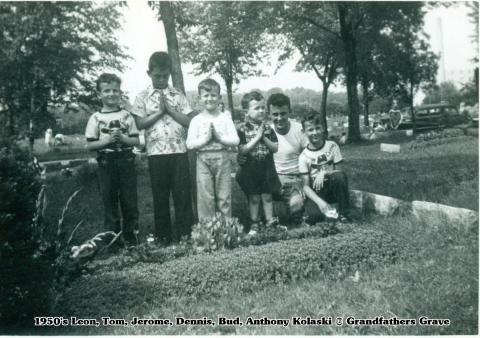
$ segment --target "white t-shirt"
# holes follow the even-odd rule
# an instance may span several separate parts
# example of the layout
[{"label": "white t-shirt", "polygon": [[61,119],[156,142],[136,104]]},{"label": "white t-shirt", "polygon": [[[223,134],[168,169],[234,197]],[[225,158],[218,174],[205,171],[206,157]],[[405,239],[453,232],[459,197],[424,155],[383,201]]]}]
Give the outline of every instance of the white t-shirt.
[{"label": "white t-shirt", "polygon": [[[109,112],[107,113],[97,112],[91,115],[88,121],[85,133],[86,141],[94,141],[104,139],[115,129],[119,129],[122,134],[129,136],[138,136],[139,133],[132,115],[127,111],[123,109],[118,109],[118,111]],[[114,143],[105,148],[98,150],[99,152],[104,153],[116,152],[128,150],[134,148],[121,143]]]},{"label": "white t-shirt", "polygon": [[330,171],[334,169],[334,164],[340,163],[343,159],[338,145],[334,141],[326,140],[322,148],[317,150],[311,150],[307,148],[304,149],[299,158],[299,168],[300,174],[310,174],[311,178],[316,176],[319,171],[326,170]]},{"label": "white t-shirt", "polygon": [[[293,120],[289,120],[290,124],[289,132],[285,135],[282,135],[275,131],[278,139],[278,151],[273,155],[276,170],[278,174],[298,174],[299,170],[298,163],[299,157],[304,148],[308,145],[308,140],[303,131],[301,124]],[[275,129],[272,124],[272,129],[275,130]]]},{"label": "white t-shirt", "polygon": [[[229,114],[224,113],[220,113],[217,115],[212,115],[206,112],[202,112],[193,118],[189,125],[186,143],[187,149],[197,149],[201,151],[211,151],[227,149],[228,146],[237,146],[239,143],[239,138],[234,124]],[[203,144],[208,136],[208,131],[212,122],[215,129],[224,142],[228,144],[227,146],[217,141],[211,141],[199,149],[198,148],[199,144]]]}]

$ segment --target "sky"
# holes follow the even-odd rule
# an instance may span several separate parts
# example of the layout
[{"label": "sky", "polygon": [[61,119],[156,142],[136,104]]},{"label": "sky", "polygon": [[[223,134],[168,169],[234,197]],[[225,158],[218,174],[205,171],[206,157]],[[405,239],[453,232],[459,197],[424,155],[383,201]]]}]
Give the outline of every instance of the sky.
[{"label": "sky", "polygon": [[[133,101],[135,94],[150,84],[146,71],[149,56],[155,51],[167,51],[166,40],[162,23],[157,20],[154,11],[148,7],[147,1],[139,0],[130,0],[124,10],[124,18],[123,31],[118,32],[119,42],[126,47],[127,52],[133,59],[127,63],[127,69],[121,76],[123,80],[122,87]],[[428,12],[425,17],[424,31],[430,36],[431,47],[434,52],[440,52],[439,17],[442,23],[445,67],[447,71],[467,69],[473,68],[472,60],[476,52],[470,37],[474,30],[474,26],[467,15],[468,10],[464,4],[458,2],[455,6],[447,8],[436,8]],[[266,90],[276,86],[285,89],[300,87],[321,91],[321,82],[313,72],[293,72],[297,60],[290,60],[274,75],[274,67],[265,66],[267,76],[250,78],[242,81],[239,85],[234,88],[234,92],[242,93],[256,88]],[[198,77],[191,74],[194,66],[187,64],[182,64],[185,86],[187,91],[196,90],[198,83],[207,75]],[[225,92],[223,82],[218,75],[213,74],[211,77],[222,83],[222,91]],[[345,90],[341,86],[330,89],[336,91]]]}]

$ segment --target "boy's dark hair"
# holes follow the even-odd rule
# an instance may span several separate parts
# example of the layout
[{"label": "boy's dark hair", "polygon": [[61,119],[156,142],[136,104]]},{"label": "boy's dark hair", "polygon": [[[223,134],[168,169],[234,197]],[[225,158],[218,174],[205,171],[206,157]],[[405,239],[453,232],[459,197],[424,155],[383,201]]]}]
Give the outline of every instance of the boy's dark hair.
[{"label": "boy's dark hair", "polygon": [[219,95],[220,93],[220,86],[218,82],[213,79],[209,78],[208,78],[201,81],[198,86],[198,91],[199,95],[202,89],[208,92],[209,92],[213,90],[217,90]]},{"label": "boy's dark hair", "polygon": [[286,105],[288,106],[289,112],[291,112],[291,108],[290,101],[289,97],[285,95],[282,93],[277,93],[270,95],[267,101],[267,109],[270,110],[270,105],[277,106],[275,107],[280,107]]},{"label": "boy's dark hair", "polygon": [[100,84],[103,83],[110,83],[115,82],[121,85],[121,80],[117,75],[109,73],[102,73],[96,81],[96,87],[97,91],[100,91]]},{"label": "boy's dark hair", "polygon": [[264,98],[262,94],[256,91],[251,91],[243,96],[241,100],[241,103],[242,109],[248,109],[250,101],[259,101],[264,100]]},{"label": "boy's dark hair", "polygon": [[171,71],[172,63],[168,53],[164,52],[155,52],[150,56],[148,66],[148,70],[151,71],[156,67],[163,69],[168,69],[170,73]]},{"label": "boy's dark hair", "polygon": [[322,125],[322,123],[321,118],[319,113],[313,110],[310,110],[309,113],[303,116],[301,122],[303,129],[305,129],[305,125],[306,123],[310,123],[316,125]]}]

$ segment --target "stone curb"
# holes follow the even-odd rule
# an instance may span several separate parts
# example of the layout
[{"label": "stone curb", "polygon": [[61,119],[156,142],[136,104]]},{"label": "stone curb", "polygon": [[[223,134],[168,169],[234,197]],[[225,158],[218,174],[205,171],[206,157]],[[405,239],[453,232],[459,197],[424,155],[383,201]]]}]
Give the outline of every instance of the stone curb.
[{"label": "stone curb", "polygon": [[479,215],[476,211],[468,209],[455,207],[431,202],[421,201],[416,201],[410,202],[390,197],[358,190],[350,190],[350,200],[353,207],[367,212],[371,212],[386,216],[390,216],[399,213],[406,212],[410,213],[418,220],[428,223],[434,220],[441,220],[452,225],[460,230],[468,230],[478,225]]},{"label": "stone curb", "polygon": [[418,220],[426,222],[436,219],[443,220],[460,230],[468,230],[478,225],[478,221],[479,217],[478,212],[469,209],[453,207],[446,205],[422,201],[412,201],[412,212],[415,218]]},{"label": "stone curb", "polygon": [[85,159],[64,160],[52,161],[40,162],[40,165],[46,168],[48,170],[46,171],[55,170],[59,170],[61,169],[75,167],[89,162],[91,160],[88,158],[83,158]]},{"label": "stone curb", "polygon": [[350,198],[352,206],[353,206],[364,211],[371,212],[386,216],[390,216],[403,211],[409,211],[411,208],[410,203],[402,200],[391,197],[367,192],[358,190],[350,190]]}]

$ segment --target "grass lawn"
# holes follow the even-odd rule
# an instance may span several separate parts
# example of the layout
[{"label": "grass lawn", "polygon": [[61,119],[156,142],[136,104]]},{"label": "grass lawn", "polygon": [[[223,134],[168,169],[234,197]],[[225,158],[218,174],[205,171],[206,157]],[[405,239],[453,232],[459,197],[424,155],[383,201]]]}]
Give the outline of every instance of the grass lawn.
[{"label": "grass lawn", "polygon": [[[341,231],[348,232],[353,227],[373,228],[388,232],[411,244],[411,258],[390,266],[379,266],[371,270],[360,270],[356,280],[353,273],[329,273],[295,283],[281,284],[247,293],[241,291],[242,281],[232,281],[228,291],[219,296],[195,298],[179,296],[167,298],[154,297],[155,290],[148,288],[155,283],[141,273],[142,266],[129,268],[121,272],[124,276],[135,276],[136,283],[130,285],[127,277],[122,284],[122,298],[115,297],[115,285],[108,287],[101,302],[97,301],[87,308],[74,306],[79,299],[67,299],[68,309],[62,309],[62,315],[67,316],[74,314],[79,317],[91,318],[93,313],[114,318],[125,318],[129,320],[134,316],[142,318],[212,318],[215,322],[220,314],[230,318],[239,317],[243,322],[249,317],[289,318],[296,316],[305,318],[336,317],[374,318],[378,316],[417,320],[417,326],[355,326],[349,325],[299,326],[291,325],[287,327],[269,326],[129,326],[67,327],[48,330],[49,334],[162,334],[241,334],[276,335],[377,334],[425,335],[430,334],[476,334],[478,329],[478,230],[461,234],[448,224],[421,224],[408,217],[398,216],[394,218],[373,217],[345,227]],[[418,319],[422,316],[439,319],[450,319],[450,326],[418,326]],[[161,274],[161,264],[157,271]],[[88,275],[83,282],[88,283]]]},{"label": "grass lawn", "polygon": [[86,150],[85,147],[86,143],[84,135],[75,134],[73,135],[65,135],[65,144],[53,147],[47,147],[45,143],[43,138],[35,139],[33,151],[35,155],[39,161],[48,161],[59,160],[74,159],[90,157],[92,156],[92,153]]},{"label": "grass lawn", "polygon": [[[340,317],[373,318],[377,316],[417,319],[422,316],[439,319],[449,319],[452,324],[445,326],[354,326],[350,325],[300,326],[190,326],[111,326],[54,328],[37,333],[60,334],[265,334],[273,335],[288,334],[294,335],[319,334],[391,334],[414,335],[439,334],[478,334],[478,228],[467,233],[458,231],[449,224],[432,222],[424,224],[404,215],[388,218],[363,214],[353,224],[342,226],[342,232],[348,232],[355,228],[379,229],[410,244],[410,257],[393,265],[360,270],[356,277],[354,273],[329,273],[296,282],[255,289],[248,293],[240,291],[242,281],[232,281],[229,292],[213,297],[203,296],[199,298],[180,296],[165,298],[152,297],[153,290],[149,289],[154,283],[146,276],[141,287],[131,284],[126,278],[123,289],[130,295],[121,299],[115,299],[115,286],[107,291],[102,303],[93,303],[88,311],[103,316],[131,319],[134,315],[143,318],[210,318],[216,321],[218,315],[245,320],[249,317],[289,318],[293,316],[317,318],[322,317]],[[352,188],[388,195],[408,200],[428,200],[478,210],[478,139],[471,137],[460,137],[444,145],[404,151],[407,143],[403,141],[401,154],[380,153],[379,144],[349,145],[341,147]],[[55,176],[49,178],[47,190],[48,204],[46,217],[50,224],[56,224],[64,204],[74,190],[82,188],[65,220],[66,229],[70,230],[81,220],[85,221],[75,235],[73,244],[79,243],[102,231],[102,206],[95,174],[84,171],[82,175],[70,178]],[[138,185],[141,235],[153,232],[153,214],[149,179],[145,161],[139,161]],[[246,200],[234,183],[233,198],[233,215],[245,222],[247,215]],[[75,299],[69,299],[70,308],[61,315],[81,314],[83,310],[75,308]],[[140,267],[131,267],[122,273],[141,274]],[[158,273],[162,274],[162,266],[158,264]]]},{"label": "grass lawn", "polygon": [[446,144],[409,149],[408,139],[386,140],[382,140],[383,143],[392,143],[401,144],[401,153],[391,153],[381,152],[379,143],[366,143],[360,146],[348,145],[342,147],[342,153],[345,159],[345,165],[351,188],[394,197],[409,201],[416,200],[435,202],[468,209],[478,210],[478,180],[479,176],[478,167],[478,138],[467,136],[453,138]]}]

